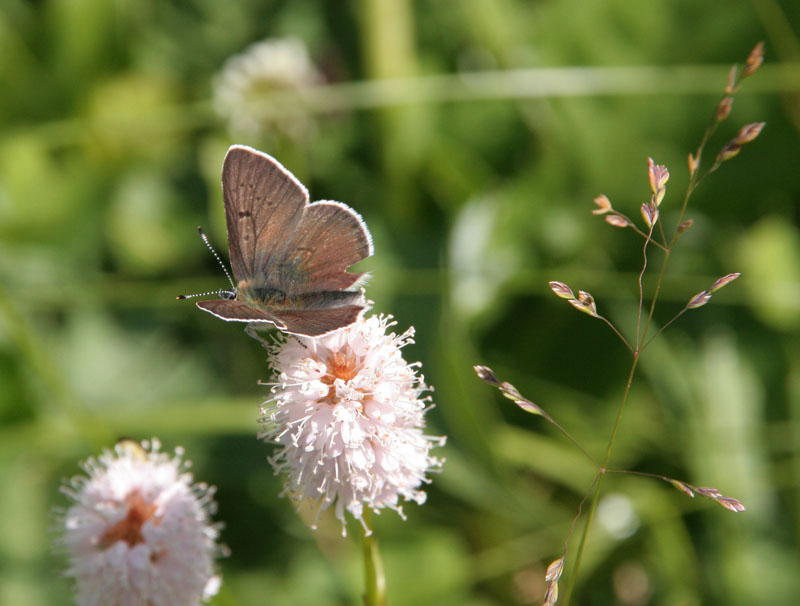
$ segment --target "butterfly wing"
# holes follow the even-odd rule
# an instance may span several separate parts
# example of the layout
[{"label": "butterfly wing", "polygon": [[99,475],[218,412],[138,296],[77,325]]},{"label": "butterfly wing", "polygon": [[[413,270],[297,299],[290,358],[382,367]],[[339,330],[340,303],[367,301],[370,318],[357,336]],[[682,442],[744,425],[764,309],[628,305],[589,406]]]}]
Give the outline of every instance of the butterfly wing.
[{"label": "butterfly wing", "polygon": [[260,276],[264,268],[272,264],[272,255],[281,240],[293,232],[301,221],[309,199],[307,189],[278,162],[268,155],[246,146],[234,145],[228,151],[223,162],[222,181],[223,196],[226,214],[230,261],[236,282]]},{"label": "butterfly wing", "polygon": [[364,278],[364,274],[346,272],[348,267],[373,253],[371,236],[364,222],[356,212],[342,203],[327,201],[310,204],[307,189],[273,157],[248,147],[237,145],[231,147],[225,157],[222,176],[231,263],[236,281],[253,279],[259,286],[267,286],[291,295],[317,291],[332,291],[350,288]]},{"label": "butterfly wing", "polygon": [[363,306],[355,305],[347,305],[349,306],[314,310],[296,310],[275,312],[283,326],[282,330],[289,333],[314,337],[322,335],[352,324],[363,310]]},{"label": "butterfly wing", "polygon": [[354,305],[324,309],[283,310],[273,313],[261,308],[257,308],[236,300],[224,299],[197,302],[198,307],[226,321],[269,322],[273,324],[279,329],[288,333],[309,336],[319,336],[353,323],[358,317],[364,306]]},{"label": "butterfly wing", "polygon": [[335,291],[351,288],[364,278],[365,274],[348,272],[346,268],[373,254],[372,241],[368,229],[359,215],[345,204],[329,201],[319,201],[307,206],[304,215],[292,234],[282,244],[272,257],[270,265],[264,268],[271,285],[291,296],[310,292]]},{"label": "butterfly wing", "polygon": [[231,299],[217,299],[197,302],[198,307],[226,321],[265,322],[270,322],[276,325],[280,329],[284,331],[285,327],[281,321],[267,310],[254,307],[246,303]]}]

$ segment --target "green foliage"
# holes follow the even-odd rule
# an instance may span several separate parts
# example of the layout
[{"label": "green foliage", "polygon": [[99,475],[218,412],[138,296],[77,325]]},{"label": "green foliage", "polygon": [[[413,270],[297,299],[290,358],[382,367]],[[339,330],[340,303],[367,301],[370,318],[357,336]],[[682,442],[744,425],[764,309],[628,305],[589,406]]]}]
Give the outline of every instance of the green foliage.
[{"label": "green foliage", "polygon": [[[359,550],[330,519],[311,532],[293,511],[265,461],[271,449],[255,440],[259,403],[266,397],[264,352],[235,325],[220,322],[174,296],[224,287],[224,277],[195,233],[202,223],[219,250],[226,250],[219,173],[227,145],[246,142],[274,155],[310,186],[312,199],[340,199],[363,214],[375,238],[376,256],[361,264],[374,275],[367,288],[377,311],[394,314],[400,331],[416,325],[418,343],[405,351],[435,387],[430,433],[449,435],[442,475],[434,475],[425,506],[408,505],[406,523],[387,512],[377,520],[391,604],[499,605],[540,603],[547,564],[556,559],[594,470],[542,417],[526,415],[476,378],[471,365],[486,363],[554,418],[600,459],[610,432],[630,362],[628,353],[603,325],[554,297],[546,284],[555,278],[592,292],[600,311],[624,329],[633,330],[641,243],[630,230],[618,230],[589,214],[600,191],[631,218],[648,195],[647,156],[672,170],[661,220],[676,221],[687,176],[686,154],[695,149],[723,89],[729,64],[742,61],[757,40],[766,39],[767,65],[743,86],[730,117],[711,144],[708,160],[747,122],[767,121],[765,132],[701,185],[688,210],[695,223],[675,250],[655,317],[662,323],[721,275],[740,270],[744,276],[669,328],[644,354],[612,459],[612,466],[668,475],[742,499],[749,511],[736,515],[647,477],[606,476],[602,494],[623,494],[633,507],[637,526],[628,536],[614,535],[613,524],[595,520],[573,599],[579,604],[790,604],[799,599],[800,393],[798,178],[797,41],[798,5],[787,2],[768,15],[745,3],[529,2],[520,0],[311,2],[145,2],[98,0],[8,1],[0,6],[0,486],[0,603],[27,606],[70,603],[69,583],[52,573],[65,565],[52,551],[52,508],[67,505],[58,483],[79,471],[76,464],[124,436],[185,446],[197,479],[218,485],[219,515],[232,556],[221,561],[223,588],[212,604],[357,604],[362,590]],[[308,98],[263,96],[275,119],[258,132],[230,133],[228,119],[214,111],[214,85],[227,59],[262,39],[298,36],[329,86]],[[613,72],[528,72],[506,77],[501,70],[574,67],[617,69]],[[480,69],[493,78],[464,83]],[[563,580],[570,580],[574,536]]]}]

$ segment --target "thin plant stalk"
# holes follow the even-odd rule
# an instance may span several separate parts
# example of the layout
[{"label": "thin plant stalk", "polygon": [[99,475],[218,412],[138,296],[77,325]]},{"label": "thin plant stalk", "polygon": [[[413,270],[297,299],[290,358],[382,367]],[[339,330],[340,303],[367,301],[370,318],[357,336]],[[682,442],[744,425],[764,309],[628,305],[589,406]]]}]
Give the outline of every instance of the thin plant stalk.
[{"label": "thin plant stalk", "polygon": [[[654,225],[651,225],[643,246],[643,265],[638,277],[639,301],[637,316],[635,347],[632,351],[633,359],[614,425],[609,440],[604,458],[595,482],[589,510],[577,551],[573,573],[573,580],[568,586],[564,603],[568,604],[578,576],[585,545],[593,520],[599,498],[602,480],[607,470],[616,436],[629,395],[641,352],[652,339],[647,340],[648,331],[652,325],[655,308],[673,248],[682,234],[681,226],[684,220],[691,195],[702,180],[717,169],[726,158],[721,155],[716,158],[712,166],[703,173],[700,172],[700,161],[706,145],[722,120],[728,116],[730,104],[727,105],[727,110],[722,116],[719,111],[726,99],[730,99],[744,77],[750,74],[746,71],[736,77],[735,67],[729,78],[729,84],[717,109],[716,119],[707,128],[695,153],[690,156],[690,171],[688,183],[683,199],[676,229],[668,244],[662,248],[664,255],[646,318],[642,327],[643,297],[643,277],[648,266],[647,247],[652,240]],[[722,497],[721,504],[733,511],[743,511],[744,507],[738,500]],[[763,46],[757,45],[748,61],[763,51]],[[667,323],[670,324],[686,310],[688,306]],[[666,243],[663,226],[659,225],[662,237]],[[709,489],[708,494],[714,494],[713,498],[719,498],[715,491]],[[693,495],[692,491],[684,483],[685,491]],[[759,60],[750,73],[760,65]],[[671,481],[668,477],[658,476],[667,481]],[[751,138],[743,138],[742,142],[748,142]],[[762,124],[754,136],[757,136]]]},{"label": "thin plant stalk", "polygon": [[[664,252],[664,256],[643,329],[641,328],[641,315],[643,307],[643,292],[642,279],[647,266],[646,248],[652,237],[652,227],[645,241],[643,252],[644,258],[642,269],[638,277],[639,293],[639,309],[637,319],[637,332],[633,359],[613,428],[611,433],[602,465],[598,473],[598,479],[595,485],[587,518],[577,551],[575,563],[573,570],[573,579],[577,579],[585,545],[593,520],[595,511],[598,503],[602,480],[610,460],[615,440],[627,402],[642,348],[652,321],[656,303],[670,257],[672,249],[680,234],[677,230]],[[692,173],[683,202],[678,225],[683,221],[690,196],[694,188],[696,173]],[[569,599],[576,583],[572,582],[568,586],[565,603],[569,605]],[[707,140],[705,136],[702,143],[698,150],[698,156],[701,152]]]},{"label": "thin plant stalk", "polygon": [[[634,353],[633,361],[625,387],[621,402],[611,434],[604,458],[595,483],[588,514],[577,550],[575,562],[573,569],[573,579],[577,579],[587,538],[591,527],[598,502],[603,478],[609,463],[615,438],[621,423],[623,413],[627,403],[636,369],[639,361],[639,353],[637,349]],[[569,604],[572,591],[575,586],[575,581],[568,584],[565,600],[565,604]]]},{"label": "thin plant stalk", "polygon": [[364,578],[365,582],[364,601],[364,606],[386,606],[385,585],[385,575],[377,541],[372,531],[371,510],[366,508],[363,515],[362,550],[364,561]]}]

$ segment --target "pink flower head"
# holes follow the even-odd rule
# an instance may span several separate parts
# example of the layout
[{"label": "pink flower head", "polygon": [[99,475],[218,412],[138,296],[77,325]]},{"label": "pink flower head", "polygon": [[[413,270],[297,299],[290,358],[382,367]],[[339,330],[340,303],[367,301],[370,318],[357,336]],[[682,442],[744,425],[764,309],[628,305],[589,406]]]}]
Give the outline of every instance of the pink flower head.
[{"label": "pink flower head", "polygon": [[444,444],[444,438],[423,435],[424,414],[430,403],[420,395],[429,389],[417,371],[419,364],[408,364],[401,355],[401,348],[412,342],[413,328],[400,335],[385,333],[392,324],[387,316],[373,316],[368,319],[361,317],[352,325],[321,337],[292,337],[276,345],[271,354],[271,364],[278,378],[272,389],[272,396],[262,409],[265,430],[261,437],[278,444],[279,448],[271,462],[276,472],[287,473],[285,493],[298,501],[309,499],[317,503],[318,514],[332,505],[344,528],[345,510],[363,523],[364,506],[376,511],[386,507],[393,509],[403,516],[400,500],[424,503],[426,496],[420,488],[429,470],[440,467],[443,461],[430,455],[431,447]]},{"label": "pink flower head", "polygon": [[210,514],[214,511],[213,488],[202,484],[192,484],[192,475],[186,472],[187,463],[181,462],[182,450],[177,448],[173,458],[159,451],[160,445],[156,439],[141,445],[128,441],[120,442],[113,451],[105,451],[97,458],[90,458],[82,466],[87,475],[74,478],[61,490],[74,502],[64,515],[61,541],[66,548],[70,562],[67,575],[75,579],[76,602],[81,606],[195,606],[216,593],[220,579],[215,576],[213,562],[219,550],[216,543],[219,527],[210,523]]}]

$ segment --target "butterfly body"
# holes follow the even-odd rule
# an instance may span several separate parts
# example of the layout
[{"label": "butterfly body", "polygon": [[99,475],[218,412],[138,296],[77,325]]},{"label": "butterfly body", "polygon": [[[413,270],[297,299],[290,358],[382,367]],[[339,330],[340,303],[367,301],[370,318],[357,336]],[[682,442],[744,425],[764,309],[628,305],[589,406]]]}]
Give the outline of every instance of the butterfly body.
[{"label": "butterfly body", "polygon": [[226,321],[269,322],[288,333],[312,336],[322,335],[352,323],[363,310],[365,303],[360,286],[367,274],[347,272],[347,268],[373,253],[371,236],[361,217],[349,207],[339,202],[325,201],[310,203],[306,188],[273,157],[248,147],[237,145],[230,148],[223,164],[222,181],[231,265],[236,285],[232,291],[220,291],[221,299],[197,302],[198,307]]}]

